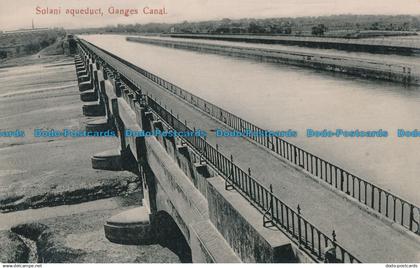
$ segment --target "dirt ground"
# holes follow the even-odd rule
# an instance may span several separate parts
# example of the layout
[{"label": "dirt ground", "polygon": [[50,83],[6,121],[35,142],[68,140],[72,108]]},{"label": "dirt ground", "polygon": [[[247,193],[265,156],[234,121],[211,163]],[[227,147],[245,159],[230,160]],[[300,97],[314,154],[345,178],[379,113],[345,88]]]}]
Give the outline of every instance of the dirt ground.
[{"label": "dirt ground", "polygon": [[121,245],[109,242],[105,237],[104,233],[103,224],[107,218],[121,211],[121,209],[129,209],[139,204],[139,195],[134,194],[126,197],[115,197],[107,200],[107,205],[111,204],[110,208],[105,208],[96,201],[91,202],[97,204],[97,208],[87,212],[83,212],[65,216],[60,216],[39,220],[33,223],[18,224],[11,229],[19,235],[33,240],[36,244],[38,261],[50,263],[66,263],[70,262],[87,263],[119,262],[126,263],[176,263],[180,262],[178,257],[168,249],[158,244],[150,245]]},{"label": "dirt ground", "polygon": [[[25,132],[25,137],[0,137],[0,238],[0,262],[38,261],[51,262],[179,262],[179,258],[168,249],[160,245],[138,246],[126,246],[114,244],[106,240],[103,228],[106,218],[139,204],[142,197],[140,181],[137,176],[127,171],[112,171],[94,170],[91,166],[91,156],[102,151],[118,148],[119,143],[117,138],[77,138],[55,137],[41,138],[32,136],[35,128],[61,130],[65,128],[75,130],[84,130],[86,123],[96,119],[82,116],[82,103],[79,97],[73,58],[60,55],[47,56],[41,53],[30,57],[13,59],[0,65],[0,132],[21,130]],[[21,235],[17,230],[24,230],[33,225],[42,226],[42,230],[28,229],[33,231],[32,236],[38,232],[40,236],[34,237]],[[43,250],[48,246],[49,250]]]},{"label": "dirt ground", "polygon": [[[79,98],[73,59],[62,56],[55,64],[43,62],[39,64],[8,68],[4,69],[0,74],[0,131],[11,131],[20,130],[25,132],[25,137],[0,137],[0,210],[18,210],[30,207],[46,206],[48,202],[61,199],[63,203],[72,203],[76,201],[71,194],[78,189],[91,190],[86,192],[84,198],[91,192],[107,197],[120,194],[129,183],[137,183],[134,188],[138,188],[138,182],[134,174],[124,171],[119,172],[95,170],[91,167],[91,156],[102,151],[118,148],[118,138],[79,138],[57,137],[34,137],[33,133],[35,129],[54,130],[68,129],[77,130],[84,130],[86,123],[96,118],[88,118],[82,115],[82,103]],[[100,193],[107,185],[113,186],[106,192]],[[47,56],[45,61],[51,60]],[[63,198],[63,194],[69,195]]]}]

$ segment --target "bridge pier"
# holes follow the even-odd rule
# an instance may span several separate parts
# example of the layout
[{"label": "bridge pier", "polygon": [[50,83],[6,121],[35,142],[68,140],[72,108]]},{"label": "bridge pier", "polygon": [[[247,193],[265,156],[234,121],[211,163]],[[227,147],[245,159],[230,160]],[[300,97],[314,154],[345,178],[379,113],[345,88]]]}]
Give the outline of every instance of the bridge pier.
[{"label": "bridge pier", "polygon": [[[91,83],[88,84],[87,83],[85,88],[83,88],[82,92],[80,93],[80,97],[82,101],[87,102],[97,101],[98,99],[98,87],[99,89],[98,80],[98,71],[95,69],[93,72],[93,81],[92,79]],[[81,89],[82,84],[83,86],[85,85],[83,83],[79,85],[79,89]],[[93,86],[92,88],[90,87]]]},{"label": "bridge pier", "polygon": [[108,240],[112,242],[120,244],[137,245],[147,245],[156,243],[157,237],[154,228],[154,224],[152,224],[150,218],[150,214],[145,206],[141,206],[136,208],[125,211],[113,216],[107,220],[104,226],[105,235]]},{"label": "bridge pier", "polygon": [[103,104],[102,104],[100,100],[99,103],[97,101],[93,101],[86,104],[82,106],[83,114],[86,116],[105,116],[105,108]]},{"label": "bridge pier", "polygon": [[122,159],[121,154],[119,150],[110,150],[95,154],[91,159],[93,169],[109,170],[114,171],[119,171],[123,170],[122,165]]},{"label": "bridge pier", "polygon": [[82,110],[83,108],[83,114],[87,116],[106,116],[106,99],[105,101],[106,94],[104,94],[105,88],[105,81],[104,77],[105,75],[101,69],[100,74],[98,74],[99,84],[98,93],[98,100],[90,102],[87,103],[83,105]]},{"label": "bridge pier", "polygon": [[76,55],[75,58],[75,62],[76,72],[79,83],[80,83],[80,79],[83,75],[83,77],[87,77],[88,73],[88,68],[87,70],[88,65],[87,60],[87,56],[83,54],[81,55]]},{"label": "bridge pier", "polygon": [[93,84],[93,75],[94,69],[95,71],[94,65],[91,60],[90,60],[85,63],[85,66],[81,66],[79,71],[77,71],[79,90],[81,92],[92,89],[94,85]]}]

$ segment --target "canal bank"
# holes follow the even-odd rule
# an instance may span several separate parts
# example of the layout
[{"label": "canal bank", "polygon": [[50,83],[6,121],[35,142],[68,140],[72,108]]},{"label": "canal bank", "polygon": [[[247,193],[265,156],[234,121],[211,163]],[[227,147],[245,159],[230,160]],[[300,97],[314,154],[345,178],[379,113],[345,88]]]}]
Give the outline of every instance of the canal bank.
[{"label": "canal bank", "polygon": [[[212,40],[218,40],[240,42],[263,44],[279,44],[312,48],[331,49],[335,49],[347,51],[358,51],[379,54],[420,55],[420,44],[415,42],[405,41],[410,38],[402,37],[404,36],[389,38],[359,38],[361,39],[344,38],[296,36],[275,36],[253,35],[219,35],[197,34],[168,34],[167,36],[181,38]],[[409,37],[417,37],[416,35],[412,35]]]},{"label": "canal bank", "polygon": [[420,76],[417,70],[412,70],[411,66],[405,65],[393,64],[385,62],[365,60],[357,58],[330,56],[313,53],[302,53],[290,52],[282,50],[255,48],[231,45],[226,45],[206,43],[200,42],[201,43],[176,40],[166,38],[126,37],[128,41],[164,46],[174,48],[191,50],[209,53],[260,60],[266,62],[285,64],[345,74],[364,78],[381,80],[402,83],[406,85],[420,85]]}]

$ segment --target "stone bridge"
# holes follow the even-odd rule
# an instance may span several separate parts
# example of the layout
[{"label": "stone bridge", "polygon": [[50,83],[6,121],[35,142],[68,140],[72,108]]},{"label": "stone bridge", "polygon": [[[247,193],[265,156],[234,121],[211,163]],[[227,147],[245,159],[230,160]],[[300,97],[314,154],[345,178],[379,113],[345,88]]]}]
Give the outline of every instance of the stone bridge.
[{"label": "stone bridge", "polygon": [[[148,244],[162,236],[170,237],[173,227],[165,217],[169,215],[190,248],[193,262],[358,262],[419,261],[419,208],[365,181],[350,180],[351,175],[336,167],[282,140],[270,139],[236,141],[241,150],[249,150],[264,154],[260,161],[283,163],[270,171],[275,172],[277,167],[283,175],[293,172],[293,184],[305,187],[312,192],[306,196],[297,196],[301,203],[296,204],[285,195],[279,195],[274,181],[261,181],[248,169],[241,168],[242,159],[235,152],[235,144],[222,148],[209,137],[197,135],[201,129],[211,132],[213,128],[233,129],[237,126],[251,130],[257,127],[217,107],[136,66],[83,40],[78,40],[78,52],[75,61],[84,115],[99,118],[85,127],[87,131],[98,132],[116,129],[121,147],[92,156],[92,168],[112,170],[128,170],[138,175],[143,183],[143,206],[114,216],[105,223],[105,233],[108,239],[116,243],[133,244]],[[187,112],[201,117],[204,125],[197,129],[188,123],[201,121],[188,117]],[[312,199],[319,197],[331,200],[331,205],[321,204],[311,207]],[[185,113],[181,117],[176,105],[184,105]],[[359,241],[357,233],[365,237],[371,237],[370,241]],[[338,240],[336,230],[341,227],[340,222],[344,226]],[[336,229],[327,228],[332,221]],[[350,230],[359,224],[357,232]],[[307,215],[301,212],[302,207]]]}]

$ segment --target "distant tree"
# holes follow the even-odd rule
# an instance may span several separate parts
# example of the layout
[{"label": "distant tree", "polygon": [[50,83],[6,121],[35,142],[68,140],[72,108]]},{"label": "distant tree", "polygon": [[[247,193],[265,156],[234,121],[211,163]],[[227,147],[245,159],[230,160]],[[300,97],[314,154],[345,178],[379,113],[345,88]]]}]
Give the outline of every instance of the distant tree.
[{"label": "distant tree", "polygon": [[43,40],[43,42],[42,40],[40,44],[41,48],[45,48],[45,47],[49,46],[50,43],[46,40]]},{"label": "distant tree", "polygon": [[286,34],[291,34],[292,32],[292,28],[289,26],[287,26],[283,28],[283,33]]},{"label": "distant tree", "polygon": [[379,30],[380,29],[379,26],[379,22],[376,22],[372,23],[369,29],[372,30]]},{"label": "distant tree", "polygon": [[7,52],[5,51],[0,51],[0,58],[2,59],[7,58]]},{"label": "distant tree", "polygon": [[249,33],[263,33],[265,32],[264,28],[260,26],[256,23],[255,22],[251,22],[249,25],[248,30]]},{"label": "distant tree", "polygon": [[385,30],[390,31],[394,30],[394,25],[391,23],[385,27]]},{"label": "distant tree", "polygon": [[404,22],[401,28],[402,31],[409,31],[410,29],[410,23],[406,22]]},{"label": "distant tree", "polygon": [[312,35],[319,36],[323,36],[326,31],[327,31],[327,27],[323,24],[318,24],[317,26],[313,26],[311,31]]},{"label": "distant tree", "polygon": [[32,42],[30,43],[26,45],[25,44],[24,51],[28,54],[30,54],[36,52],[40,50],[40,44],[38,43]]},{"label": "distant tree", "polygon": [[93,33],[99,30],[106,32],[136,32],[159,33],[170,33],[172,28],[174,33],[228,33],[247,34],[245,33],[258,34],[268,33],[277,34],[304,34],[311,33],[317,36],[323,36],[327,30],[342,32],[343,36],[349,32],[355,32],[365,30],[402,30],[406,31],[420,29],[420,16],[396,15],[398,16],[384,15],[333,15],[331,16],[308,17],[286,18],[278,18],[256,19],[251,18],[233,19],[226,18],[219,20],[195,22],[184,22],[172,24],[158,23],[127,25],[109,26],[99,29],[80,29],[81,32]]}]

